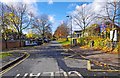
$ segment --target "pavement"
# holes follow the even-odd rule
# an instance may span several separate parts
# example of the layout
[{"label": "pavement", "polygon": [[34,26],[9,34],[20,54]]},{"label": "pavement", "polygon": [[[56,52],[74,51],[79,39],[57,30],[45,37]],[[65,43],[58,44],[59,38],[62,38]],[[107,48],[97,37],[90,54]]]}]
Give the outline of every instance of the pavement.
[{"label": "pavement", "polygon": [[24,54],[20,52],[13,52],[15,51],[11,52],[8,51],[6,52],[11,54],[11,56],[8,56],[4,58],[3,57],[1,61],[0,59],[0,66],[1,64],[0,68],[4,66],[8,63],[22,56]]},{"label": "pavement", "polygon": [[[55,41],[51,41],[50,43],[43,45],[30,48],[25,49],[15,50],[13,51],[26,52],[30,54],[31,55],[22,62],[18,64],[11,69],[7,71],[0,76],[3,78],[31,78],[29,77],[38,78],[47,78],[45,77],[52,78],[107,78],[119,78],[119,72],[113,71],[92,71],[88,70],[88,68],[90,64],[88,65],[89,60],[85,59],[82,57],[72,52],[66,52],[59,43]],[[90,65],[95,68],[99,68],[100,69],[105,67],[101,67],[94,64]]]},{"label": "pavement", "polygon": [[95,60],[96,61],[104,63],[108,65],[115,66],[119,68],[120,71],[120,61],[119,63],[120,57],[119,58],[120,54],[113,54],[107,53],[100,51],[96,51],[93,49],[83,49],[78,46],[77,47],[73,47],[72,50],[72,51],[76,53],[80,53],[82,55],[87,59]]}]

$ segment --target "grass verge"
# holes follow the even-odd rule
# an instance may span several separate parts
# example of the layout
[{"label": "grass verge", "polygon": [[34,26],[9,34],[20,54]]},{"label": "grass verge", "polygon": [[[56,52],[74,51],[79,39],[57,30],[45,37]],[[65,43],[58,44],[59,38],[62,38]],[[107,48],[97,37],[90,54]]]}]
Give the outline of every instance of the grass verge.
[{"label": "grass verge", "polygon": [[60,38],[62,39],[59,39],[56,41],[63,45],[69,45],[70,44],[70,40],[67,41],[65,38]]},{"label": "grass verge", "polygon": [[2,59],[8,56],[12,56],[12,54],[10,53],[0,53],[0,59]]},{"label": "grass verge", "polygon": [[70,46],[70,40],[69,38],[67,42],[65,38],[60,38],[62,39],[58,39],[57,42],[60,42],[58,43],[63,44],[61,45],[65,48],[69,48]]}]

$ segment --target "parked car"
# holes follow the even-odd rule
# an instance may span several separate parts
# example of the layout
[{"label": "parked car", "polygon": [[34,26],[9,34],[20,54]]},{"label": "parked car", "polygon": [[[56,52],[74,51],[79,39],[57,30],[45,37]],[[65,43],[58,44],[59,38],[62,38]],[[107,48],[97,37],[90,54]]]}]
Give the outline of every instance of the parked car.
[{"label": "parked car", "polygon": [[43,40],[40,38],[38,39],[37,40],[37,45],[39,45],[43,44]]},{"label": "parked car", "polygon": [[38,45],[36,41],[33,41],[32,44],[34,46]]},{"label": "parked car", "polygon": [[46,37],[43,41],[45,42],[43,43],[48,43],[49,42],[47,38]]},{"label": "parked car", "polygon": [[52,39],[48,39],[48,42],[52,41],[50,40]]},{"label": "parked car", "polygon": [[37,42],[35,41],[26,40],[25,42],[25,46],[36,46],[37,44]]}]

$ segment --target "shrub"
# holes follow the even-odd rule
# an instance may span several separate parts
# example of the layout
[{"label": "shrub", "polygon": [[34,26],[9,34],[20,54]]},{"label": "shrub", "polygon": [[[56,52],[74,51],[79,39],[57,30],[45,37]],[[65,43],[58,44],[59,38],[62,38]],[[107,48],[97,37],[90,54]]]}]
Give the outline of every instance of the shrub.
[{"label": "shrub", "polygon": [[82,37],[78,40],[80,45],[81,46],[85,45],[85,39],[86,38]]},{"label": "shrub", "polygon": [[117,45],[113,51],[115,53],[120,54],[120,40]]}]

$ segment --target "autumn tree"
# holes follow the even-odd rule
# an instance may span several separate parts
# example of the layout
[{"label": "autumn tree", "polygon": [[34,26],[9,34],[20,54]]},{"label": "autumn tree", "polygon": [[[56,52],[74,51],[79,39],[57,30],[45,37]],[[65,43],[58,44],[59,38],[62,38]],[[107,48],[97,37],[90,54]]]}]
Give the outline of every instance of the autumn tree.
[{"label": "autumn tree", "polygon": [[55,37],[58,38],[67,38],[67,37],[69,34],[69,27],[68,29],[67,24],[63,23],[59,26],[58,26],[54,34]]},{"label": "autumn tree", "polygon": [[26,34],[26,38],[31,39],[38,39],[39,38],[39,34],[36,33],[31,30]]},{"label": "autumn tree", "polygon": [[7,19],[7,14],[6,16],[7,9],[6,5],[2,3],[0,3],[0,10],[1,8],[0,13],[0,24],[1,28],[2,38],[5,42],[6,47],[7,49],[7,45],[8,35],[6,30],[8,29],[8,23],[9,23]]},{"label": "autumn tree", "polygon": [[21,42],[23,31],[24,30],[27,28],[28,28],[28,27],[31,23],[33,15],[31,12],[28,12],[28,8],[26,4],[22,3],[19,3],[19,5],[15,6],[12,5],[8,6],[8,8],[10,12],[8,15],[9,15],[9,19],[8,17],[10,23],[14,25],[12,26],[17,30],[18,34],[18,37],[20,41],[20,45],[21,47]]}]

